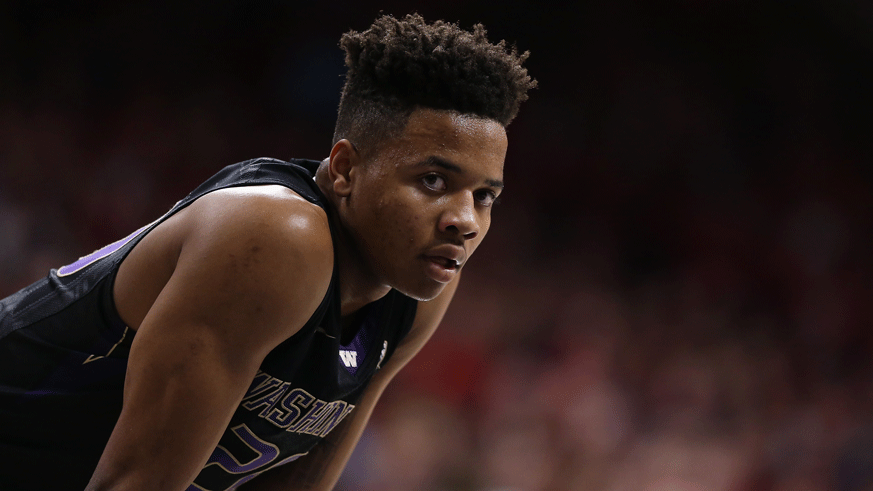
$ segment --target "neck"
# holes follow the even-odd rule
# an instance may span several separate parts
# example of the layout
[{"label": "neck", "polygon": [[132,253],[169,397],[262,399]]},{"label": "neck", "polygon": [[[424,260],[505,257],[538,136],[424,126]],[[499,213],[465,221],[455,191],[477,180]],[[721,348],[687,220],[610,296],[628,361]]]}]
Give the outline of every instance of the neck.
[{"label": "neck", "polygon": [[382,298],[390,291],[390,287],[375,281],[376,275],[365,266],[367,263],[362,256],[353,236],[344,222],[339,211],[343,204],[342,199],[333,192],[327,173],[327,158],[318,169],[315,181],[324,195],[329,199],[328,213],[329,218],[333,224],[336,235],[334,239],[335,255],[339,280],[341,307],[341,315],[345,318],[351,316],[366,305]]}]

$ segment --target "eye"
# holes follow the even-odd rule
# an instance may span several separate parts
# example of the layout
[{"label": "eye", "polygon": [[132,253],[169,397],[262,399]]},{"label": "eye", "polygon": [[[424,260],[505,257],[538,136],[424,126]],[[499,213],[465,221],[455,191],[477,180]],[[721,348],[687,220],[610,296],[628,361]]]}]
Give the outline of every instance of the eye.
[{"label": "eye", "polygon": [[447,187],[445,180],[443,177],[437,174],[428,174],[422,178],[422,183],[428,188],[435,191],[445,191]]},{"label": "eye", "polygon": [[491,206],[496,203],[499,202],[497,194],[493,191],[489,189],[483,189],[475,192],[474,197],[478,203],[484,206]]}]

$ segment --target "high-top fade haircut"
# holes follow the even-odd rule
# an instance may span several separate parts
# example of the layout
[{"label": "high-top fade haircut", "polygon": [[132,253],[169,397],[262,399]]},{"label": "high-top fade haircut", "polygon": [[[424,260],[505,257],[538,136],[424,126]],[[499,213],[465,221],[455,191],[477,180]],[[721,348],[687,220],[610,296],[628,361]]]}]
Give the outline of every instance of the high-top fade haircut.
[{"label": "high-top fade haircut", "polygon": [[419,14],[410,14],[400,20],[388,15],[377,18],[370,28],[363,32],[349,31],[341,37],[340,45],[346,53],[345,61],[348,70],[339,107],[333,142],[348,138],[363,155],[378,148],[380,143],[401,134],[411,113],[418,107],[452,111],[493,120],[506,127],[517,114],[520,104],[527,99],[527,91],[537,85],[522,65],[530,52],[518,53],[515,47],[508,48],[504,40],[494,45],[487,40],[485,27],[477,23],[470,32],[460,29],[458,25],[439,20],[429,25]]}]

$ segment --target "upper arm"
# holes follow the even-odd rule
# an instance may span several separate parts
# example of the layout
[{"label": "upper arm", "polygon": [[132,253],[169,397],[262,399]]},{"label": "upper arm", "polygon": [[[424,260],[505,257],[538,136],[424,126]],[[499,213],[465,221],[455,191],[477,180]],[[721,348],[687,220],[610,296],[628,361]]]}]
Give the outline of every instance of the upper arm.
[{"label": "upper arm", "polygon": [[136,337],[149,329],[184,319],[189,325],[207,329],[210,334],[220,335],[222,341],[235,347],[234,352],[241,355],[252,352],[264,355],[277,344],[296,332],[316,309],[328,287],[332,271],[332,248],[326,214],[284,188],[260,187],[223,190],[206,196],[192,204],[182,226],[185,239],[181,245],[174,272],[149,310]]},{"label": "upper arm", "polygon": [[135,488],[162,489],[182,489],[195,477],[214,448],[263,358],[271,349],[295,333],[315,311],[329,285],[332,268],[332,250],[326,217],[278,190],[250,189],[206,195],[180,214],[174,224],[182,237],[173,273],[145,313],[132,343],[125,382],[123,409],[90,485],[95,490],[123,483]]},{"label": "upper arm", "polygon": [[[385,367],[383,378],[389,378],[381,382],[385,385],[420,351],[436,330],[445,314],[456,291],[461,275],[457,274],[455,279],[447,285],[443,291],[433,300],[418,303],[415,319],[408,335],[400,344]],[[383,375],[381,371],[376,375]]]}]

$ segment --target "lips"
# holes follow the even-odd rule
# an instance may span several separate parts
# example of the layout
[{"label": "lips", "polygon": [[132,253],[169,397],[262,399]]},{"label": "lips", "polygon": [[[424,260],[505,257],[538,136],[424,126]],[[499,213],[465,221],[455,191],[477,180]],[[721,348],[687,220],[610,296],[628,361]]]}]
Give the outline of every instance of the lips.
[{"label": "lips", "polygon": [[431,249],[424,255],[430,259],[448,268],[458,268],[466,261],[466,252],[464,247],[446,244]]},{"label": "lips", "polygon": [[429,250],[425,255],[426,260],[428,261],[429,267],[427,268],[428,274],[432,279],[442,283],[446,283],[452,280],[463,264],[466,258],[466,252],[462,247],[450,245],[443,245]]},{"label": "lips", "polygon": [[455,260],[438,256],[430,256],[429,259],[447,269],[456,269],[461,265]]}]

